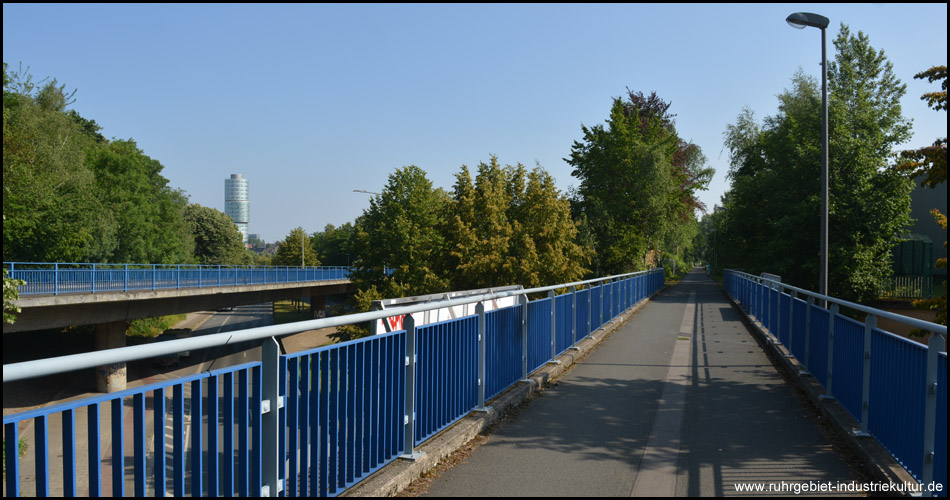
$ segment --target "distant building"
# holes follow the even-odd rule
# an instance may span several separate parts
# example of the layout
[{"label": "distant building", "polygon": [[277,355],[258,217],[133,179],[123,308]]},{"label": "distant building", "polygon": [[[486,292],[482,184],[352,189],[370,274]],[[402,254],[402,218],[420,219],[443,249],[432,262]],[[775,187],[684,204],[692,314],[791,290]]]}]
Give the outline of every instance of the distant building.
[{"label": "distant building", "polygon": [[242,242],[246,244],[248,240],[249,207],[248,184],[248,180],[243,178],[242,174],[231,174],[230,179],[225,179],[225,212],[234,222],[242,235]]}]

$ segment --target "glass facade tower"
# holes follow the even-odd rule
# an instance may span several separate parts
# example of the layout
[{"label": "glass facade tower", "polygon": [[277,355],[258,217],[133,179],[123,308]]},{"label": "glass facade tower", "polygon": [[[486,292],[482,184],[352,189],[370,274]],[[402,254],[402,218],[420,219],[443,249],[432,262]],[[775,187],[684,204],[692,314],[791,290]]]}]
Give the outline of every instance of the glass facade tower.
[{"label": "glass facade tower", "polygon": [[225,179],[225,212],[234,222],[242,235],[242,241],[246,244],[248,240],[249,205],[248,188],[248,180],[244,178],[242,174],[231,174],[230,179]]}]

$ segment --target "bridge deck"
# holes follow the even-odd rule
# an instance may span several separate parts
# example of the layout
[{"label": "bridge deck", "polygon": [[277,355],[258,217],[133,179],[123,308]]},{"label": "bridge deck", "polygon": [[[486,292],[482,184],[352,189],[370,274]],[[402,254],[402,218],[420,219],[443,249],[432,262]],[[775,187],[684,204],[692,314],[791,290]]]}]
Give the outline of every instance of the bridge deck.
[{"label": "bridge deck", "polygon": [[462,463],[446,471],[429,486],[428,495],[445,496],[737,496],[736,484],[785,484],[862,482],[861,477],[834,448],[813,411],[799,400],[794,389],[782,379],[716,284],[700,272],[693,272],[677,285],[667,289],[534,401],[516,418],[500,427]]}]

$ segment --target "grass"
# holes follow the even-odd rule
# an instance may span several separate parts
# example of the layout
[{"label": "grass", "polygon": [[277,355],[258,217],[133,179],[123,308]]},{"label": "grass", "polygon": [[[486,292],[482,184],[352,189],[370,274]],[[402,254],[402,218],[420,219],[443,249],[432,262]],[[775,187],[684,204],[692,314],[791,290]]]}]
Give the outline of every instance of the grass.
[{"label": "grass", "polygon": [[303,321],[312,319],[308,305],[297,301],[282,301],[274,302],[274,323],[279,324]]},{"label": "grass", "polygon": [[145,338],[149,338],[158,336],[167,329],[182,321],[186,318],[186,314],[177,314],[152,318],[148,318],[131,321],[126,332],[126,336]]},{"label": "grass", "polygon": [[[26,438],[20,438],[18,441],[18,456],[21,458],[26,454],[28,446]],[[3,468],[5,472],[5,466],[6,465],[5,458],[6,447],[5,445],[5,438],[3,444]]]}]

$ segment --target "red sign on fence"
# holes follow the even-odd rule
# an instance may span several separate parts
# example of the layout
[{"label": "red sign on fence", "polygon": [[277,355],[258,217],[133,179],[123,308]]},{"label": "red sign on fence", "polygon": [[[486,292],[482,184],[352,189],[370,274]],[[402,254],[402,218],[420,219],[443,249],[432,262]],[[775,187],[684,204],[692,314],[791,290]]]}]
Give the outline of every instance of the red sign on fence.
[{"label": "red sign on fence", "polygon": [[389,331],[397,331],[403,329],[403,325],[404,315],[396,316],[386,318],[389,326]]}]

